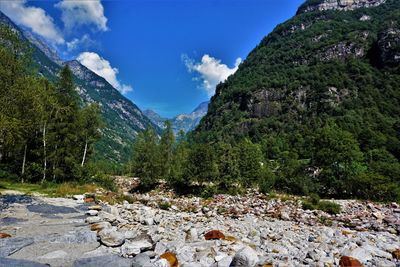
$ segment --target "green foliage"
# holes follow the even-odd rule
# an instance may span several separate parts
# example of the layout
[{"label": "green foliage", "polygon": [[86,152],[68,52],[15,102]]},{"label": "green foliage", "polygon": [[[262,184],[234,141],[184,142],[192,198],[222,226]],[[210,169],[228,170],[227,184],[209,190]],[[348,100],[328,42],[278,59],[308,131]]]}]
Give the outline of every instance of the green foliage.
[{"label": "green foliage", "polygon": [[0,101],[3,105],[0,105],[0,166],[15,176],[20,177],[21,181],[38,182],[46,182],[50,177],[53,182],[67,181],[83,179],[87,171],[83,157],[90,159],[92,144],[100,138],[100,109],[92,105],[82,108],[75,87],[73,76],[67,65],[62,69],[58,80],[53,83],[37,75],[31,64],[31,51],[29,46],[18,33],[4,26],[0,26],[0,89]]},{"label": "green foliage", "polygon": [[[365,198],[382,201],[399,201],[400,178],[400,127],[400,70],[398,61],[384,59],[383,52],[390,46],[393,55],[398,52],[398,37],[390,39],[391,45],[384,45],[387,31],[399,30],[400,1],[392,0],[376,7],[362,8],[344,12],[335,10],[303,12],[308,6],[321,2],[321,0],[310,0],[300,7],[298,14],[291,19],[277,26],[249,55],[235,74],[217,86],[215,95],[211,100],[208,112],[196,130],[190,134],[190,141],[197,143],[214,144],[219,142],[240,143],[240,164],[242,184],[246,187],[256,184],[254,177],[259,177],[255,158],[259,157],[255,149],[241,140],[247,139],[254,145],[260,145],[264,159],[275,178],[273,189],[290,193],[304,195],[316,193],[322,196],[344,198]],[[363,15],[371,16],[372,20],[360,21]]]},{"label": "green foliage", "polygon": [[141,189],[146,190],[152,189],[158,182],[158,180],[162,177],[164,169],[162,165],[161,155],[159,148],[158,139],[155,133],[152,129],[149,129],[144,132],[139,134],[134,143],[133,148],[134,153],[130,164],[131,166],[131,172],[136,176],[140,177],[141,181]]},{"label": "green foliage", "polygon": [[319,196],[315,194],[312,194],[308,199],[303,201],[302,204],[303,209],[314,210],[321,210],[327,213],[332,214],[339,214],[341,211],[341,206],[338,204],[331,201],[320,200]]}]

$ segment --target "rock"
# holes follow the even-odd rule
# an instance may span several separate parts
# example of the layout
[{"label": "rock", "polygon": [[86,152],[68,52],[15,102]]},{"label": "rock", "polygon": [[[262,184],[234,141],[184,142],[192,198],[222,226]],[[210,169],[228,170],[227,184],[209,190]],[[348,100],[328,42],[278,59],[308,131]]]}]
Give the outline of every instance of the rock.
[{"label": "rock", "polygon": [[231,266],[234,267],[253,267],[257,264],[259,259],[256,251],[250,247],[246,246],[237,251],[233,259]]},{"label": "rock", "polygon": [[90,210],[86,211],[86,214],[90,216],[97,216],[99,212],[100,211],[94,210]]},{"label": "rock", "polygon": [[44,255],[39,257],[39,259],[50,259],[65,258],[69,254],[62,250],[56,250],[58,251],[53,251],[48,253]]},{"label": "rock", "polygon": [[86,223],[91,224],[99,223],[103,220],[100,217],[96,216],[92,216],[85,219],[85,221]]},{"label": "rock", "polygon": [[347,255],[353,258],[357,259],[363,262],[364,262],[368,261],[372,259],[372,257],[371,253],[367,250],[359,247],[351,251],[349,255]]},{"label": "rock", "polygon": [[198,235],[197,230],[196,228],[192,228],[187,232],[186,237],[186,241],[193,242],[198,240]]},{"label": "rock", "polygon": [[89,210],[94,210],[101,211],[102,210],[102,206],[98,205],[96,205],[88,207]]},{"label": "rock", "polygon": [[139,254],[135,257],[134,258],[132,262],[132,266],[135,267],[154,267],[156,266],[152,263],[151,262],[150,258],[147,254],[143,253]]},{"label": "rock", "polygon": [[99,231],[106,228],[111,228],[111,224],[108,222],[98,222],[100,223],[95,223],[90,225],[90,229],[93,231]]},{"label": "rock", "polygon": [[363,265],[358,260],[348,256],[342,256],[339,263],[340,267],[363,267]]},{"label": "rock", "polygon": [[64,214],[77,213],[79,212],[75,209],[70,207],[59,206],[48,204],[43,204],[36,204],[28,205],[27,208],[30,212],[38,213],[43,214],[48,214],[52,215],[57,214]]},{"label": "rock", "polygon": [[177,258],[175,254],[170,252],[167,252],[163,254],[160,257],[160,259],[164,259],[169,263],[169,267],[178,267],[179,265],[178,259]]},{"label": "rock", "polygon": [[16,238],[12,238],[0,239],[0,257],[6,257],[13,254],[21,249],[34,243],[34,239],[32,238],[14,237]]},{"label": "rock", "polygon": [[112,223],[116,221],[117,219],[118,218],[114,215],[110,213],[104,211],[100,211],[99,213],[98,211],[98,216],[104,221],[106,221]]},{"label": "rock", "polygon": [[227,256],[217,261],[216,266],[219,267],[230,267],[233,259],[231,256]]},{"label": "rock", "polygon": [[400,260],[400,249],[397,249],[393,251],[392,254],[393,259]]},{"label": "rock", "polygon": [[224,239],[225,237],[225,236],[221,231],[217,230],[212,230],[208,232],[204,235],[205,240],[206,239],[207,240]]},{"label": "rock", "polygon": [[150,226],[154,224],[154,219],[150,217],[151,218],[146,218],[142,220],[143,224],[148,225]]},{"label": "rock", "polygon": [[84,203],[84,200],[85,196],[83,195],[73,195],[72,198],[77,201],[78,204],[80,204]]},{"label": "rock", "polygon": [[169,260],[164,259],[160,259],[158,260],[153,264],[157,267],[171,267],[169,262],[167,261]]},{"label": "rock", "polygon": [[50,266],[46,264],[42,264],[37,262],[25,260],[16,259],[8,258],[4,258],[0,257],[0,267],[46,267]]},{"label": "rock", "polygon": [[104,256],[92,257],[79,259],[77,260],[73,263],[73,267],[111,267],[109,266],[116,267],[131,267],[132,265],[132,260],[124,258],[122,258],[116,255],[106,255]]},{"label": "rock", "polygon": [[10,238],[12,236],[10,234],[4,233],[0,233],[0,239],[6,238]]},{"label": "rock", "polygon": [[123,244],[121,248],[121,252],[123,257],[133,256],[137,255],[146,250],[152,248],[152,244],[149,242],[145,240],[141,240],[143,241],[128,241]]},{"label": "rock", "polygon": [[85,203],[94,203],[95,202],[95,198],[93,197],[85,197],[84,200]]},{"label": "rock", "polygon": [[100,239],[101,243],[109,247],[115,247],[120,246],[124,243],[125,239],[123,234],[117,231],[115,227],[111,227],[113,228],[105,228],[98,232],[98,235]]}]

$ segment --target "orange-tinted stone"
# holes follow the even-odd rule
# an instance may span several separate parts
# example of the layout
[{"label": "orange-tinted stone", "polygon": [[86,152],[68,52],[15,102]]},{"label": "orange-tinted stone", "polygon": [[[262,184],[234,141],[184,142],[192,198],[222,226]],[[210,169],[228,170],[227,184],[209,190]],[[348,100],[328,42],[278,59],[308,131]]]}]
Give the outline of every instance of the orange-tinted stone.
[{"label": "orange-tinted stone", "polygon": [[392,252],[392,255],[394,259],[400,260],[400,249],[396,249],[396,250]]},{"label": "orange-tinted stone", "polygon": [[347,256],[342,256],[339,263],[340,267],[363,267],[363,266],[357,259]]},{"label": "orange-tinted stone", "polygon": [[204,236],[206,240],[207,240],[224,239],[225,237],[225,236],[221,231],[217,230],[210,230],[212,231],[207,232]]},{"label": "orange-tinted stone", "polygon": [[92,224],[90,226],[91,231],[99,231],[103,229],[104,228],[100,225],[96,223]]},{"label": "orange-tinted stone", "polygon": [[342,231],[342,234],[345,235],[352,235],[353,233],[349,231],[344,231],[346,230]]},{"label": "orange-tinted stone", "polygon": [[168,261],[170,265],[170,267],[178,267],[179,265],[178,260],[175,254],[170,252],[167,252],[163,254],[159,257],[162,259],[164,259]]},{"label": "orange-tinted stone", "polygon": [[5,238],[9,238],[12,236],[6,233],[0,233],[0,239]]},{"label": "orange-tinted stone", "polygon": [[95,199],[91,197],[86,197],[84,200],[85,203],[88,203],[95,202]]},{"label": "orange-tinted stone", "polygon": [[227,241],[229,241],[234,242],[238,240],[233,236],[225,236],[223,239]]}]

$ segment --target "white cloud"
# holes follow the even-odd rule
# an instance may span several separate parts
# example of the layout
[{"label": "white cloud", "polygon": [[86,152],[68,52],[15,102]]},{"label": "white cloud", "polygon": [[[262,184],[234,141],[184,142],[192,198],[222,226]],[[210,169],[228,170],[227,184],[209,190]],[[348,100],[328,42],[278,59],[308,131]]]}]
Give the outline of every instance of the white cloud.
[{"label": "white cloud", "polygon": [[97,53],[91,52],[84,52],[79,55],[77,59],[80,63],[97,74],[105,79],[113,86],[123,94],[125,94],[133,90],[131,86],[123,84],[117,79],[118,69],[112,67],[109,61],[101,57]]},{"label": "white cloud", "polygon": [[75,27],[83,25],[95,25],[98,30],[104,31],[108,31],[107,23],[107,19],[104,14],[104,8],[100,0],[63,0],[55,5],[58,8],[63,12],[61,17],[66,29],[71,30]]},{"label": "white cloud", "polygon": [[16,23],[22,25],[31,29],[35,33],[43,37],[49,41],[55,43],[60,44],[64,43],[63,37],[59,30],[55,24],[52,17],[47,14],[44,10],[40,8],[27,5],[27,0],[0,1],[0,10]]},{"label": "white cloud", "polygon": [[97,45],[97,42],[91,39],[89,35],[88,34],[84,34],[80,39],[76,38],[75,38],[69,42],[66,42],[67,48],[68,51],[70,52],[75,50],[79,48],[80,49],[86,49],[94,45]]},{"label": "white cloud", "polygon": [[187,68],[191,72],[197,72],[200,76],[200,78],[203,82],[202,86],[207,92],[209,96],[212,96],[215,92],[216,85],[224,81],[231,75],[236,72],[242,59],[237,57],[234,68],[229,68],[226,64],[222,64],[220,60],[206,54],[202,57],[201,62],[197,63],[186,55],[183,55],[182,58]]}]

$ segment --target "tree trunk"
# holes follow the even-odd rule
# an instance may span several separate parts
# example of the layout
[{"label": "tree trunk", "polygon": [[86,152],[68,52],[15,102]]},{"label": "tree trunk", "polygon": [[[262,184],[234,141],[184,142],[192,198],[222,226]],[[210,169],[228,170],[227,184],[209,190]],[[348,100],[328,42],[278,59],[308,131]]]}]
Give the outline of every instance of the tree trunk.
[{"label": "tree trunk", "polygon": [[44,122],[43,131],[43,148],[44,158],[43,173],[43,177],[41,183],[43,183],[46,179],[47,164],[47,160],[46,143],[46,122]]},{"label": "tree trunk", "polygon": [[23,174],[24,176],[25,170],[26,157],[27,149],[27,144],[25,144],[24,149],[23,161],[22,165],[21,176],[21,182],[23,183],[24,181]]},{"label": "tree trunk", "polygon": [[83,168],[85,160],[87,152],[88,143],[86,139],[85,146],[83,156],[82,162],[81,165]]}]

